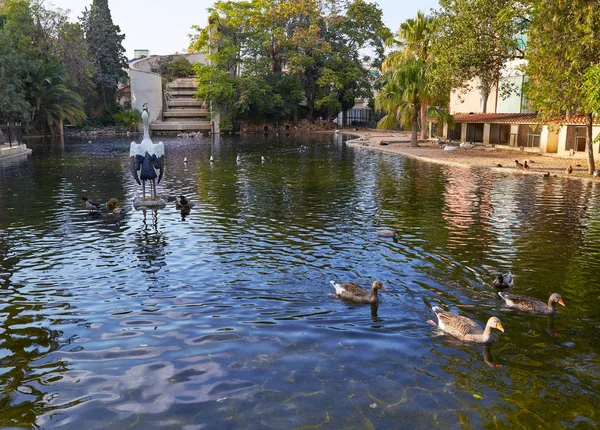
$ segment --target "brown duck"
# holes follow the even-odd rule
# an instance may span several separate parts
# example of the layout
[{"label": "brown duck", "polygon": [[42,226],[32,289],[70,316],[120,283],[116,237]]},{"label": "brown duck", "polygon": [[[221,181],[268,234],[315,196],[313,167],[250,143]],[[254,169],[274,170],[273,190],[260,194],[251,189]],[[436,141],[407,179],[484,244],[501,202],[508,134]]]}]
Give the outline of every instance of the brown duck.
[{"label": "brown duck", "polygon": [[505,301],[507,306],[514,309],[524,312],[535,314],[551,315],[556,313],[555,303],[558,303],[565,307],[565,305],[559,293],[553,293],[549,298],[547,304],[535,298],[528,296],[513,295],[505,292],[498,292],[499,296]]},{"label": "brown duck", "polygon": [[353,281],[341,284],[331,281],[330,282],[336,290],[336,296],[346,300],[358,303],[371,304],[375,304],[379,302],[378,290],[387,291],[382,282],[376,279],[373,283],[370,291],[362,287],[357,283]]},{"label": "brown duck", "polygon": [[489,318],[484,329],[476,322],[466,317],[458,315],[448,311],[444,311],[438,306],[431,307],[438,319],[438,327],[445,332],[461,340],[478,343],[491,343],[495,340],[491,330],[494,328],[504,332],[504,329],[500,321],[497,317],[493,317]]}]

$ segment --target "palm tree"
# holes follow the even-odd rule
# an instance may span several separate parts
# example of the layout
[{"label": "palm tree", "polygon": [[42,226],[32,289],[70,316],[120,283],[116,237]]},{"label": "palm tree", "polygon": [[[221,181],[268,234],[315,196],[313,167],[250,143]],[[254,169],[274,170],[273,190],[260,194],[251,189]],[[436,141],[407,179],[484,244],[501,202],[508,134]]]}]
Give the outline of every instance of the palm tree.
[{"label": "palm tree", "polygon": [[31,108],[32,123],[36,124],[43,129],[47,128],[53,135],[63,133],[63,123],[66,119],[72,124],[77,124],[86,118],[82,97],[68,88],[66,84],[66,73],[54,60],[41,65],[28,77],[27,86]]},{"label": "palm tree", "polygon": [[[442,104],[447,95],[443,94],[438,94],[433,86],[428,84],[428,68],[422,60],[413,59],[397,64],[397,69],[384,75],[384,85],[375,100],[375,108],[387,114],[378,122],[378,128],[388,129],[400,125],[407,129],[411,128],[411,146],[418,146],[417,132],[419,127],[419,119],[423,128],[427,118],[436,118],[441,122],[453,122],[452,116],[435,105]],[[422,114],[422,106],[426,107]]]},{"label": "palm tree", "polygon": [[[400,49],[390,54],[384,61],[382,65],[383,71],[392,71],[396,69],[405,62],[409,60],[421,60],[428,66],[432,61],[429,51],[431,44],[431,35],[433,22],[433,18],[425,15],[419,10],[415,19],[408,19],[400,25],[398,32],[398,39],[392,39],[388,41],[388,46],[399,46]],[[420,107],[420,117],[426,119],[427,103],[422,103]],[[426,124],[422,121],[421,134],[421,139],[427,139],[427,129]]]}]

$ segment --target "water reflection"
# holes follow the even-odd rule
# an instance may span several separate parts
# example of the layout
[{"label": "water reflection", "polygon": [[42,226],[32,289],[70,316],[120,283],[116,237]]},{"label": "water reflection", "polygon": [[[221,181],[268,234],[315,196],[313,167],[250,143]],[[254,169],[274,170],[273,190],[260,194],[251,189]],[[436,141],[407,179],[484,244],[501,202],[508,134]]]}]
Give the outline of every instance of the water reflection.
[{"label": "water reflection", "polygon": [[[68,141],[62,146],[40,144],[27,164],[0,170],[0,275],[3,303],[0,331],[2,370],[1,427],[81,428],[236,427],[243,428],[358,427],[392,428],[405,421],[418,428],[449,427],[598,427],[600,384],[598,297],[593,287],[600,281],[600,189],[597,183],[445,167],[344,146],[339,135],[298,136],[293,135],[166,139],[168,169],[160,193],[187,196],[197,204],[189,214],[170,205],[159,211],[124,211],[120,218],[108,213],[90,220],[79,199],[84,192],[102,202],[113,196],[130,203],[138,190],[127,168],[129,140]],[[425,323],[431,316],[431,305],[440,302],[479,322],[498,315],[507,331],[489,348],[466,344],[440,336]],[[515,293],[545,298],[556,289],[570,304],[552,319],[504,311],[491,281],[507,269],[515,275]],[[328,296],[330,278],[381,279],[390,289],[378,306],[350,306]],[[399,231],[396,241],[376,236],[379,228]]]}]

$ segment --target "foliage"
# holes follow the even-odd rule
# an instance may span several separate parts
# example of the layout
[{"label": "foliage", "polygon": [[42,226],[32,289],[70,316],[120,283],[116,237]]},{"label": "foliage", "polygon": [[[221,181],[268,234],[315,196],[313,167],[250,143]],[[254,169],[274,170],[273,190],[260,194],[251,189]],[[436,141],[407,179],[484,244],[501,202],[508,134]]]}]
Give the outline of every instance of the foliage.
[{"label": "foliage", "polygon": [[191,77],[195,76],[195,71],[193,66],[186,57],[179,57],[175,58],[168,56],[160,59],[156,67],[152,69],[153,72],[159,74],[168,82],[170,82],[177,78]]},{"label": "foliage", "polygon": [[97,90],[101,108],[115,103],[115,96],[119,82],[127,76],[124,70],[127,64],[122,43],[125,35],[120,33],[120,28],[113,23],[107,0],[93,0],[90,10],[85,9],[81,18],[82,26],[89,49],[90,57],[94,62],[96,70],[93,80]]},{"label": "foliage", "polygon": [[142,122],[142,118],[141,113],[138,109],[127,109],[118,112],[113,115],[116,121],[124,127],[126,127],[129,131],[134,132],[138,130],[139,126]]},{"label": "foliage", "polygon": [[[597,119],[600,114],[600,64],[595,64],[588,68],[584,76],[584,81],[581,89],[582,99],[582,106],[585,112],[593,112]],[[600,134],[598,134],[592,143],[596,143],[600,142]]]},{"label": "foliage", "polygon": [[436,117],[442,121],[452,122],[452,118],[442,109],[436,107],[439,101],[438,97],[428,82],[428,66],[420,59],[409,59],[395,65],[397,69],[384,75],[384,85],[375,100],[375,106],[377,110],[385,111],[386,115],[377,123],[379,128],[388,129],[400,125],[411,130],[411,146],[418,146],[417,134],[419,117],[422,105],[427,105],[423,120],[428,117]]},{"label": "foliage", "polygon": [[595,170],[592,146],[592,114],[596,105],[586,90],[594,90],[595,67],[600,61],[600,3],[594,0],[575,0],[567,2],[550,2],[535,0],[532,12],[532,21],[526,57],[528,61],[525,74],[529,77],[529,84],[526,88],[526,95],[532,107],[537,110],[542,117],[551,118],[565,112],[569,115],[575,112],[586,114],[588,131],[586,137],[588,169],[590,174]]},{"label": "foliage", "polygon": [[66,120],[75,125],[81,122],[86,116],[83,107],[83,99],[76,93],[70,90],[65,84],[66,76],[63,69],[55,62],[51,61],[43,64],[31,74],[26,83],[31,109],[32,122],[42,128],[47,128],[53,135],[62,133],[63,121]]},{"label": "foliage", "polygon": [[[306,104],[309,120],[319,115],[331,118],[338,110],[353,107],[355,98],[372,96],[373,82],[365,63],[378,68],[383,57],[384,41],[391,34],[381,21],[381,11],[376,5],[359,0],[340,3],[332,0],[309,0],[301,2],[289,0],[251,0],[247,1],[219,1],[213,6],[208,27],[196,27],[193,49],[208,54],[211,66],[197,66],[200,97],[207,97],[215,107],[232,119],[254,121],[296,119],[302,111],[299,105],[302,101]],[[374,58],[365,55],[366,48],[375,54]]]},{"label": "foliage", "polygon": [[436,59],[439,80],[451,82],[453,88],[471,89],[474,79],[482,95],[482,112],[486,112],[488,96],[498,83],[501,77],[501,72],[506,63],[510,60],[523,57],[523,44],[518,36],[525,31],[529,22],[528,15],[527,0],[440,0],[441,9],[435,15],[435,26],[433,30],[431,51]]}]

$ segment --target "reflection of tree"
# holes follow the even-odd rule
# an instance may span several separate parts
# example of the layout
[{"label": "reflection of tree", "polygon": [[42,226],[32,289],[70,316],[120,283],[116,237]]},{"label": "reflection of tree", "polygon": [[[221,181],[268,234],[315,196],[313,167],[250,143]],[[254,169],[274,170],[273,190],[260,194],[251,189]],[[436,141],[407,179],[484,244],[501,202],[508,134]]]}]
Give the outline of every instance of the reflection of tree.
[{"label": "reflection of tree", "polygon": [[167,243],[164,236],[158,229],[158,209],[151,210],[143,210],[142,228],[136,233],[136,242],[137,246],[136,253],[140,262],[139,265],[144,273],[155,274],[160,271],[162,267],[166,265],[165,256],[165,250]]}]

